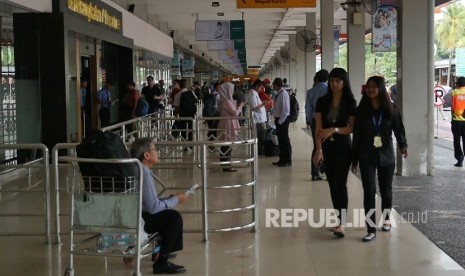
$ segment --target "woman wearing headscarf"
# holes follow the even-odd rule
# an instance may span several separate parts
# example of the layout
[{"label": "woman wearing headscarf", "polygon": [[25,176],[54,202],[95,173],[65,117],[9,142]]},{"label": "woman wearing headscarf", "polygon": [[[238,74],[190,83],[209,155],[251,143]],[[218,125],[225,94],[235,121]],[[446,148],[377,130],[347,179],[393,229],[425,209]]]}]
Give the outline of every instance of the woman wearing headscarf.
[{"label": "woman wearing headscarf", "polygon": [[353,154],[352,171],[356,173],[359,166],[364,193],[364,205],[367,230],[368,234],[362,239],[365,243],[371,241],[376,238],[376,223],[375,206],[376,184],[376,173],[380,190],[381,200],[383,225],[381,229],[386,232],[391,230],[390,215],[392,204],[392,184],[395,165],[395,157],[392,137],[392,133],[394,133],[399,148],[404,158],[408,157],[407,144],[404,126],[399,111],[392,103],[386,89],[384,77],[374,76],[368,79],[366,85],[366,90],[357,109],[355,120],[353,139]]},{"label": "woman wearing headscarf", "polygon": [[[218,125],[218,135],[217,140],[222,141],[228,141],[228,142],[237,140],[238,135],[238,131],[241,127],[237,118],[229,118],[232,117],[237,117],[241,112],[245,102],[242,102],[237,106],[233,100],[234,86],[235,85],[229,82],[225,82],[219,86],[219,90],[220,98],[218,105],[219,112],[219,116],[228,119],[220,119]],[[230,146],[221,146],[220,161],[222,162],[229,162],[232,150]],[[228,168],[223,168],[223,171],[228,172],[234,172],[238,170],[230,167],[230,164]]]},{"label": "woman wearing headscarf", "polygon": [[352,134],[355,117],[356,103],[351,88],[347,72],[341,68],[334,68],[329,75],[329,80],[328,91],[326,95],[318,99],[315,111],[316,135],[316,151],[313,157],[313,161],[316,166],[322,168],[324,163],[325,171],[330,189],[331,199],[339,220],[339,225],[331,229],[338,238],[344,237],[344,227],[348,204],[347,179],[352,159],[351,156],[351,139],[350,134]]}]

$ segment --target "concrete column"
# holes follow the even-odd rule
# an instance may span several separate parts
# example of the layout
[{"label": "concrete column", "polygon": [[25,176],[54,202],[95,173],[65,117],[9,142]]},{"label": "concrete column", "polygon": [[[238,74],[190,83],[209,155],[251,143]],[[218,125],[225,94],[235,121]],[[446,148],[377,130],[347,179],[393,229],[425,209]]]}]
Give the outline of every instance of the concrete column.
[{"label": "concrete column", "polygon": [[330,71],[334,66],[334,1],[320,1],[321,9],[320,8],[321,24],[320,32],[321,34],[321,44],[322,48],[321,61],[321,68]]},{"label": "concrete column", "polygon": [[293,88],[297,89],[297,52],[300,51],[297,47],[296,44],[295,39],[296,41],[296,35],[289,35],[289,51],[291,59],[289,63],[289,82],[292,86]]},{"label": "concrete column", "polygon": [[[306,96],[306,91],[312,88],[313,84],[313,78],[316,72],[316,51],[306,52],[306,59],[305,57],[306,62],[305,81],[305,90],[298,90],[297,98],[300,103],[304,103]],[[306,13],[306,29],[311,31],[316,34],[316,13]]]},{"label": "concrete column", "polygon": [[[347,12],[347,18],[348,40],[348,71],[350,79],[352,89],[355,97],[358,102],[361,97],[361,87],[365,82],[365,28],[364,15],[363,11],[358,12],[361,13],[360,18],[361,22],[355,22],[354,21],[354,13],[356,13],[354,5],[349,5]],[[353,24],[357,23],[357,25]]]},{"label": "concrete column", "polygon": [[[295,87],[297,90],[298,94],[307,94],[302,92],[305,91],[306,87],[305,60],[306,54],[309,54],[301,50],[296,46],[295,55],[296,62],[295,69],[296,84]],[[301,31],[306,29],[303,27],[297,27],[296,29],[298,34],[300,30]],[[298,99],[300,104],[301,103],[300,99]]]},{"label": "concrete column", "polygon": [[427,0],[427,4],[420,5],[414,1],[408,0],[402,0],[400,7],[400,41],[398,64],[398,86],[400,89],[398,92],[398,103],[402,112],[406,131],[409,155],[407,159],[404,160],[402,173],[411,176],[415,176],[428,174],[432,174],[433,129],[432,125],[433,119],[433,94],[432,90],[433,84],[433,70],[432,59],[433,48],[432,37],[435,33],[431,30],[433,27],[434,19],[433,12],[434,4],[433,0]]}]

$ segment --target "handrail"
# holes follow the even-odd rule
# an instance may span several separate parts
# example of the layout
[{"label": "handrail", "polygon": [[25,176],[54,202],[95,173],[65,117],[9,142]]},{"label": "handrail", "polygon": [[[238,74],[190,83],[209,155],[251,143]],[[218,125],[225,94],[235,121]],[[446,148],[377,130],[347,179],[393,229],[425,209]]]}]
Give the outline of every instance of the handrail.
[{"label": "handrail", "polygon": [[[51,234],[50,211],[50,183],[49,166],[48,162],[49,158],[49,151],[47,147],[43,144],[38,144],[31,143],[29,144],[0,144],[0,150],[15,150],[19,149],[40,150],[42,151],[43,171],[45,176],[44,187],[44,199],[45,197],[44,206],[45,228],[46,243],[50,243]],[[2,190],[2,192],[8,192],[8,190]],[[24,215],[34,215],[36,214],[22,214]],[[24,192],[29,192],[26,190],[21,190]],[[15,190],[16,193],[19,190]],[[18,166],[23,166],[22,164]]]}]

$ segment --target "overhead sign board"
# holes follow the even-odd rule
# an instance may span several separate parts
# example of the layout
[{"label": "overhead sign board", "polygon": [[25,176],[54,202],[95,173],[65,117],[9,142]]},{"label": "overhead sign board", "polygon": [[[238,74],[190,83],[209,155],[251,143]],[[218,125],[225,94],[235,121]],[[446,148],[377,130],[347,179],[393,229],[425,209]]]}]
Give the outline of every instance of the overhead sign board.
[{"label": "overhead sign board", "polygon": [[97,25],[102,26],[110,30],[115,32],[122,33],[122,13],[116,9],[105,3],[99,0],[61,0],[60,3],[61,11],[65,13],[74,15],[79,17],[85,20],[90,23]]},{"label": "overhead sign board", "polygon": [[255,8],[315,8],[317,4],[317,0],[236,0],[237,6],[238,9]]}]

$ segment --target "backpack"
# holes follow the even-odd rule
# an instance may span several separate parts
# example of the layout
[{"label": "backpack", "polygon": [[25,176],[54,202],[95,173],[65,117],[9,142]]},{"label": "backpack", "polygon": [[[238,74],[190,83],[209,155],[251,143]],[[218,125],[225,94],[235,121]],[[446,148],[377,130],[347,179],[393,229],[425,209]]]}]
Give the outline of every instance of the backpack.
[{"label": "backpack", "polygon": [[147,115],[149,109],[149,105],[147,101],[142,97],[141,96],[137,102],[135,112],[135,116],[137,116],[138,117]]},{"label": "backpack", "polygon": [[203,115],[205,117],[214,117],[218,115],[217,110],[217,99],[215,95],[213,94],[208,94],[205,98],[204,96],[203,104],[204,102]]},{"label": "backpack", "polygon": [[196,115],[197,111],[197,103],[198,99],[194,93],[194,92],[190,91],[186,91],[181,94],[179,108],[179,113],[180,117],[193,117]]},{"label": "backpack", "polygon": [[299,110],[300,110],[298,101],[294,95],[291,95],[289,96],[290,100],[290,112],[289,117],[288,117],[290,122],[296,122],[298,118],[299,114]]},{"label": "backpack", "polygon": [[[87,191],[104,192],[122,192],[129,188],[125,182],[125,178],[130,176],[135,177],[137,173],[137,165],[134,163],[120,164],[98,163],[79,162],[79,167],[84,180],[84,186]],[[76,148],[77,157],[82,158],[109,159],[113,159],[130,158],[129,153],[120,137],[114,133],[108,132],[103,132],[99,130],[93,130],[88,134]],[[88,176],[97,177],[105,177],[101,183],[99,179],[89,179]],[[110,177],[115,178],[113,182]]]}]

